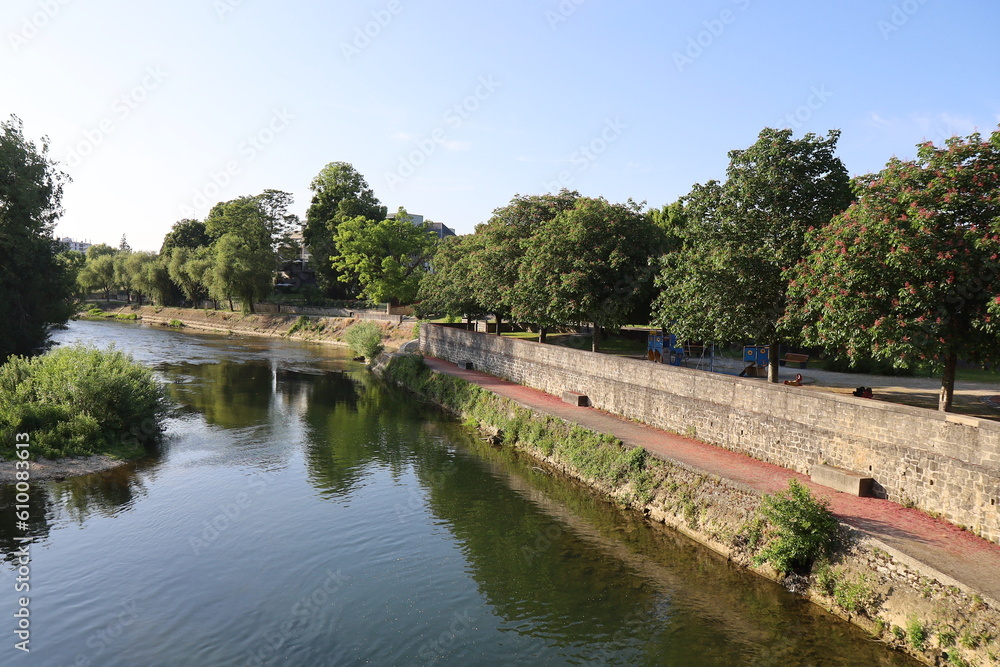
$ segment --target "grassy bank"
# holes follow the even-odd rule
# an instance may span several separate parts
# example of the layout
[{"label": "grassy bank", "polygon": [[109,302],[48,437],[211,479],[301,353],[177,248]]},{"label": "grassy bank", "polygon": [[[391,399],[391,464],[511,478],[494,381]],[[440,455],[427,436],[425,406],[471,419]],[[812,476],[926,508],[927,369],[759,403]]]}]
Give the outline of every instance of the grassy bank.
[{"label": "grassy bank", "polygon": [[[930,569],[902,562],[888,547],[839,524],[803,488],[794,486],[784,493],[764,497],[731,481],[650,456],[640,448],[627,448],[617,439],[528,409],[459,378],[431,372],[419,356],[397,355],[375,366],[380,375],[465,418],[467,424],[488,433],[496,444],[519,449],[572,477],[581,480],[605,496],[672,527],[740,564],[781,583],[870,632],[876,639],[931,664],[1000,664],[1000,613],[975,593],[939,580]],[[829,527],[815,532],[816,525]]]},{"label": "grassy bank", "polygon": [[149,369],[135,362],[126,354],[115,349],[103,350],[83,346],[60,348],[36,358],[13,357],[0,367],[0,456],[9,461],[20,457],[16,443],[30,442],[24,449],[32,460],[40,457],[52,459],[103,454],[122,459],[136,458],[145,454],[148,446],[156,442],[167,407],[164,389]]}]

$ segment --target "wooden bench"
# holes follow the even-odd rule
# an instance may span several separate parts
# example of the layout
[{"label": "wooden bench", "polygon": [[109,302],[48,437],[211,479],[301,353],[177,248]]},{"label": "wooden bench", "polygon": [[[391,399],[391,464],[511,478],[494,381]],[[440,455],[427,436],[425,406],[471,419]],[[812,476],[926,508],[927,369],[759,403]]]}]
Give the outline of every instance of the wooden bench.
[{"label": "wooden bench", "polygon": [[779,360],[780,365],[784,366],[788,363],[799,363],[801,368],[805,369],[810,355],[797,353],[786,353],[785,357]]}]

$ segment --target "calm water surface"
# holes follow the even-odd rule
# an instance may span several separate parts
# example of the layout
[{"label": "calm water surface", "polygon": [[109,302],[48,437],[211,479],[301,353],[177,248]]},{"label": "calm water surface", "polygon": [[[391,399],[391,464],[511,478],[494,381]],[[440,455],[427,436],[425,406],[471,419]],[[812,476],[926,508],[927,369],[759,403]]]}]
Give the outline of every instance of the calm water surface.
[{"label": "calm water surface", "polygon": [[486,446],[474,433],[401,391],[386,387],[336,349],[270,339],[235,339],[181,333],[132,324],[77,322],[55,336],[62,344],[81,341],[126,349],[168,383],[175,406],[161,453],[111,473],[39,485],[32,490],[31,653],[23,656],[13,649],[14,575],[14,489],[0,486],[0,591],[0,617],[6,618],[0,664],[63,665],[481,665],[522,664],[725,665],[915,665],[867,639],[862,632],[667,530],[648,525],[569,481],[545,474],[515,454]]}]

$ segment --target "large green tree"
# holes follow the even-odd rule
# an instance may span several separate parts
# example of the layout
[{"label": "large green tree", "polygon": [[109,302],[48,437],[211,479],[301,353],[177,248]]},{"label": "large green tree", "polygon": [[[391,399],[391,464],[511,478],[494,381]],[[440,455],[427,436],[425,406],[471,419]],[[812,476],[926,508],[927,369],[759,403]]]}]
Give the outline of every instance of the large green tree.
[{"label": "large green tree", "polygon": [[480,236],[472,234],[460,236],[448,237],[439,243],[430,262],[430,270],[421,280],[417,297],[419,301],[418,311],[421,315],[442,314],[454,317],[463,316],[469,318],[484,315],[486,311],[476,298],[471,278],[471,262],[482,240]]},{"label": "large green tree", "polygon": [[49,325],[66,321],[72,310],[69,300],[73,288],[64,265],[55,258],[62,249],[52,234],[55,222],[62,212],[61,201],[64,185],[69,179],[48,156],[48,141],[44,137],[38,145],[24,137],[22,122],[16,116],[0,123],[0,323],[0,363],[12,355],[32,354],[42,349],[47,343]]},{"label": "large green tree", "polygon": [[485,311],[496,315],[499,335],[501,319],[511,316],[513,305],[513,292],[521,276],[521,265],[525,251],[530,244],[531,239],[540,226],[562,212],[573,208],[580,197],[579,192],[564,189],[556,194],[534,195],[527,196],[517,195],[505,206],[495,209],[487,222],[476,226],[476,236],[480,239],[470,256],[470,275],[473,287],[473,296]]},{"label": "large green tree", "polygon": [[659,249],[659,236],[651,220],[636,203],[612,204],[601,198],[580,197],[572,208],[559,211],[553,218],[539,223],[525,250],[519,271],[520,277],[509,294],[515,319],[536,322],[541,327],[577,322],[590,322],[594,324],[593,351],[599,351],[601,330],[626,324],[638,305],[636,298],[653,279],[648,269],[650,256]]},{"label": "large green tree", "polygon": [[107,253],[92,253],[88,252],[97,246],[92,246],[88,251],[84,264],[77,275],[77,284],[84,293],[97,291],[103,293],[106,300],[110,300],[111,293],[117,288],[115,269],[115,252]]},{"label": "large green tree", "polygon": [[810,255],[798,266],[790,294],[792,303],[787,320],[791,326],[802,327],[806,341],[855,357],[869,356],[892,361],[897,367],[927,361],[943,370],[939,409],[951,410],[957,360],[1000,363],[1000,219],[1000,129],[984,140],[979,134],[948,140],[942,148],[927,142],[919,146],[916,160],[892,159],[881,172],[856,178],[853,183],[857,201],[828,225],[814,229],[809,238]]},{"label": "large green tree", "polygon": [[307,214],[303,233],[304,241],[312,257],[312,264],[321,287],[329,296],[345,296],[344,282],[334,265],[334,258],[337,252],[335,237],[339,226],[342,222],[360,217],[377,222],[387,218],[387,210],[379,201],[365,179],[351,164],[344,162],[331,162],[324,167],[309,185],[313,195]]},{"label": "large green tree", "polygon": [[356,281],[361,288],[361,296],[373,302],[412,303],[416,298],[421,278],[426,272],[428,262],[433,254],[438,239],[424,224],[416,225],[401,207],[394,218],[377,221],[360,216],[342,222],[337,226],[336,251],[333,263],[344,282]]},{"label": "large green tree", "polygon": [[825,139],[811,133],[794,140],[791,131],[765,128],[750,148],[731,151],[726,181],[696,185],[683,201],[687,220],[682,248],[666,256],[656,284],[662,289],[654,306],[659,323],[682,337],[718,341],[754,341],[770,345],[769,381],[778,382],[779,343],[785,336],[798,334],[779,325],[786,309],[790,272],[805,255],[805,236],[808,229],[823,226],[850,204],[852,196],[847,171],[835,152],[839,131],[830,131]]},{"label": "large green tree", "polygon": [[169,256],[174,248],[182,248],[193,249],[210,245],[211,239],[207,233],[205,223],[199,220],[183,219],[173,224],[171,230],[165,236],[159,253],[164,256]]}]

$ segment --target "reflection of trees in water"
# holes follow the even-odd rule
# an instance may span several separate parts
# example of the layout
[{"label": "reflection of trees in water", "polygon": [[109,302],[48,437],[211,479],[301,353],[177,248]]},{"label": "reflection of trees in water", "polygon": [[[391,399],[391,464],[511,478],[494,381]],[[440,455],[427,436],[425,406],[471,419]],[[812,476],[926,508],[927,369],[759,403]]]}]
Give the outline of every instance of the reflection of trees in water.
[{"label": "reflection of trees in water", "polygon": [[73,477],[51,485],[51,492],[58,512],[65,512],[75,523],[81,523],[93,514],[109,517],[131,509],[135,500],[146,495],[146,477],[138,473],[144,468],[154,465],[154,461],[146,461],[141,464],[133,463],[91,475]]},{"label": "reflection of trees in water", "polygon": [[526,636],[555,647],[583,662],[607,662],[613,657],[625,664],[819,664],[914,664],[865,641],[864,633],[764,579],[727,563],[724,559],[669,529],[649,525],[640,515],[601,500],[590,491],[564,478],[532,472],[516,453],[467,438],[465,449],[474,455],[454,457],[451,474],[440,474],[434,466],[418,466],[418,477],[428,491],[427,502],[434,515],[447,522],[460,543],[480,591],[496,613]]},{"label": "reflection of trees in water", "polygon": [[367,372],[318,379],[305,416],[307,426],[306,455],[312,482],[330,495],[342,496],[351,493],[375,467],[387,470],[394,479],[402,477],[409,467],[434,467],[438,456],[449,456],[440,442],[442,436],[436,433],[441,416],[407,392],[388,386]]}]

